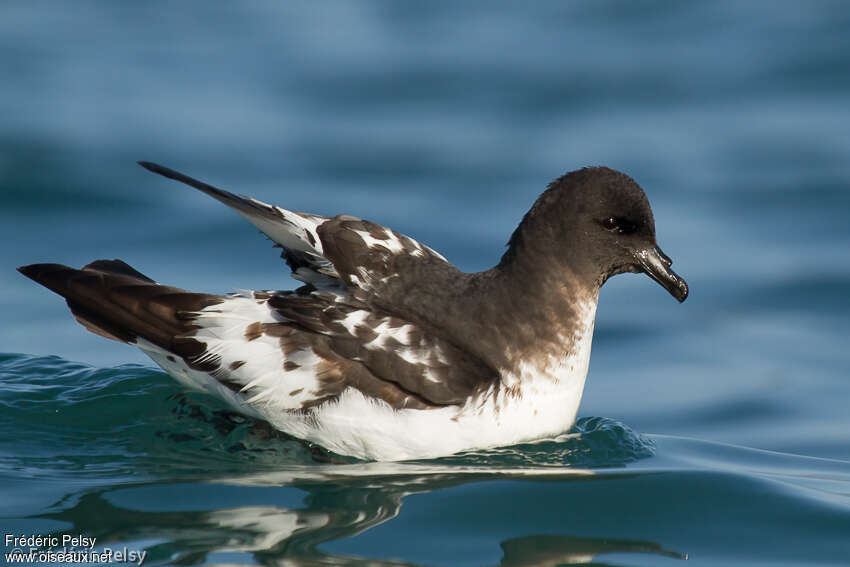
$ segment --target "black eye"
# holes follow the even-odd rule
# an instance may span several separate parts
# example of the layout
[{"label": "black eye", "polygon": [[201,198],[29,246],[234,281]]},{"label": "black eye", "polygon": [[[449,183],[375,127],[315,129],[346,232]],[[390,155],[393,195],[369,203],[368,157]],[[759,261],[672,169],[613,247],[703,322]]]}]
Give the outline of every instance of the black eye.
[{"label": "black eye", "polygon": [[635,232],[637,226],[633,223],[623,218],[612,217],[605,218],[601,223],[604,228],[611,231],[616,231],[621,234],[629,234]]}]

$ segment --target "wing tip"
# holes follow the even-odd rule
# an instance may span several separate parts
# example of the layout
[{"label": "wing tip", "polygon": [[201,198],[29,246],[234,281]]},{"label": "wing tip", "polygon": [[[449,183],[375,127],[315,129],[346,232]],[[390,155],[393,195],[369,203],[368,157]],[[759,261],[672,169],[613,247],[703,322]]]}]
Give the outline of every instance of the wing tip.
[{"label": "wing tip", "polygon": [[34,275],[36,271],[38,264],[32,264],[30,265],[20,266],[15,269],[23,275],[31,279],[34,279]]},{"label": "wing tip", "polygon": [[143,160],[136,161],[136,163],[147,170],[160,175],[176,180],[182,181],[183,175],[176,171],[154,162]]},{"label": "wing tip", "polygon": [[43,283],[47,275],[60,271],[73,271],[73,269],[61,264],[49,263],[40,263],[38,264],[33,264],[17,267],[16,270],[23,275],[39,283]]},{"label": "wing tip", "polygon": [[218,188],[209,184],[167,167],[153,162],[141,160],[136,163],[151,172],[152,172],[173,180],[183,183],[201,191],[211,196],[228,205],[233,206],[232,202],[241,200],[248,201],[248,199]]}]

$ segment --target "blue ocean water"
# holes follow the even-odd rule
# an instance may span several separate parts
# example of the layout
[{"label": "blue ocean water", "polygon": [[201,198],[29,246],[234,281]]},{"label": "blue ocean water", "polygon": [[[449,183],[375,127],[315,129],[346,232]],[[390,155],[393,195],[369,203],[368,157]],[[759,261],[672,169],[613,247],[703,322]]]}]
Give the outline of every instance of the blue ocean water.
[{"label": "blue ocean water", "polygon": [[[450,3],[204,3],[12,2],[0,7],[0,218],[0,425],[0,524],[5,534],[96,536],[96,547],[147,551],[144,564],[377,565],[677,565],[850,565],[850,32],[850,12],[843,2]],[[575,431],[556,440],[430,461],[397,464],[363,463],[331,455],[233,413],[209,397],[186,392],[135,350],[84,332],[57,297],[20,276],[13,268],[38,261],[82,265],[96,258],[120,258],[161,282],[207,292],[291,287],[286,267],[261,235],[218,203],[138,168],[139,159],[157,161],[226,188],[293,209],[329,215],[345,212],[388,225],[437,249],[464,270],[484,269],[498,261],[509,234],[549,180],[584,165],[603,164],[628,172],[646,189],[655,213],[659,243],[691,286],[691,297],[680,306],[646,276],[626,275],[611,279],[602,290],[588,382]]]}]

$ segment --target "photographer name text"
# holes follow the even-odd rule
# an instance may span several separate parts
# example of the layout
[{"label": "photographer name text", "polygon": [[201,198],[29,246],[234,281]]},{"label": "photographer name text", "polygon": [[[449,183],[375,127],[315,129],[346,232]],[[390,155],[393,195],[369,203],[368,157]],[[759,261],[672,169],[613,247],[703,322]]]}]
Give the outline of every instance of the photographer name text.
[{"label": "photographer name text", "polygon": [[94,549],[98,538],[67,534],[58,535],[20,534],[5,534],[4,542],[7,549],[5,556],[7,564],[72,563],[84,563],[107,564],[111,563],[124,564],[130,563],[142,566],[147,554],[147,550],[133,550],[126,548],[106,548]]}]

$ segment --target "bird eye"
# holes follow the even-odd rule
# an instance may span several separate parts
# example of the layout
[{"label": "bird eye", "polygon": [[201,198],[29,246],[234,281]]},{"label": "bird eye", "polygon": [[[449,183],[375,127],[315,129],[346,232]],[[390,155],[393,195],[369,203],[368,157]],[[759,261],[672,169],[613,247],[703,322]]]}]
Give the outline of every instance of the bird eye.
[{"label": "bird eye", "polygon": [[629,234],[635,232],[637,225],[627,220],[628,219],[614,217],[612,216],[607,218],[601,222],[602,226],[607,230],[616,231],[621,234]]},{"label": "bird eye", "polygon": [[614,230],[619,228],[618,220],[614,217],[610,217],[602,221],[603,227],[608,230]]}]

